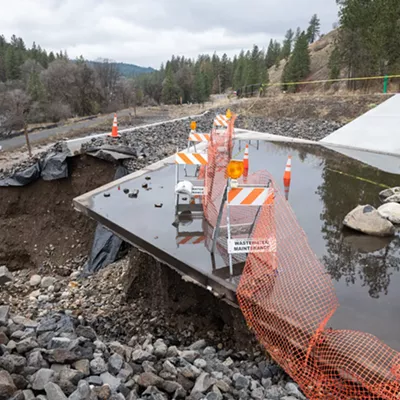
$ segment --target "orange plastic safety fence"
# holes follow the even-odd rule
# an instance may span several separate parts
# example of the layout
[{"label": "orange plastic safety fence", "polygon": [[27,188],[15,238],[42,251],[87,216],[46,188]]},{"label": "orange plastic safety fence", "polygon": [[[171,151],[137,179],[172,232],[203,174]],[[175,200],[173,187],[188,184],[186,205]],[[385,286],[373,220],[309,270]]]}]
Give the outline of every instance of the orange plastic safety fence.
[{"label": "orange plastic safety fence", "polygon": [[289,204],[275,186],[275,201],[271,204],[262,206],[257,218],[252,238],[275,238],[276,245],[267,253],[249,253],[237,292],[240,306],[248,324],[271,355],[300,386],[304,393],[310,400],[319,399],[364,399],[400,399],[400,355],[370,334],[350,331],[338,331],[329,329],[325,326],[339,305],[331,279],[309,246],[306,236],[299,224]]}]

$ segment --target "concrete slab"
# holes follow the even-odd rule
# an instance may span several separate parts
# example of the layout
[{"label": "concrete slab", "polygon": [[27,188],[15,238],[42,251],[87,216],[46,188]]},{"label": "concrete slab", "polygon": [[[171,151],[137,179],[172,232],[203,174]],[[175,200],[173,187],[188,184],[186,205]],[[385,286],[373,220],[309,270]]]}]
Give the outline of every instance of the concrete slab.
[{"label": "concrete slab", "polygon": [[372,109],[363,115],[321,140],[322,143],[326,144],[343,146],[363,150],[400,155],[400,95],[395,95],[378,106]]}]

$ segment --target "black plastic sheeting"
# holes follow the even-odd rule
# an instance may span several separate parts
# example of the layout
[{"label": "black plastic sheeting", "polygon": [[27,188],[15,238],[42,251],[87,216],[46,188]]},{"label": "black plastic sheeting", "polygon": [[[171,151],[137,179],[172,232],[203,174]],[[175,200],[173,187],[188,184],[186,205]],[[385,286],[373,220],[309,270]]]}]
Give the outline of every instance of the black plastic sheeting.
[{"label": "black plastic sheeting", "polygon": [[[87,276],[99,271],[100,270],[118,259],[118,255],[124,242],[117,236],[110,231],[106,229],[103,225],[99,223],[96,228],[94,240],[88,262],[85,264],[82,276]],[[114,180],[118,179],[130,173],[125,167],[119,166],[114,176]]]},{"label": "black plastic sheeting", "polygon": [[[34,165],[30,166],[24,170],[15,172],[11,177],[0,179],[0,187],[11,186],[25,186],[41,178],[46,181],[56,180],[68,177],[68,166],[67,159],[70,155],[69,152],[50,152],[42,161],[37,161]],[[103,146],[91,147],[86,149],[85,153],[92,156],[111,162],[118,162],[122,160],[137,158],[137,152],[136,150],[126,146],[109,146],[105,145]]]},{"label": "black plastic sheeting", "polygon": [[24,170],[15,172],[11,177],[0,179],[0,187],[11,186],[24,186],[38,180],[41,176],[43,180],[50,181],[68,177],[68,167],[67,160],[68,154],[65,152],[51,152],[41,161],[39,161]]}]

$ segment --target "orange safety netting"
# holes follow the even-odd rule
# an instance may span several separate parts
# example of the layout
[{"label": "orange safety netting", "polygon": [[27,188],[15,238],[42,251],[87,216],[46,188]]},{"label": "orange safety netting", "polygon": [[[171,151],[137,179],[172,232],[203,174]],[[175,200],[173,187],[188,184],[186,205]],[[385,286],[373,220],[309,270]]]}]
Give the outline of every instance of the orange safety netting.
[{"label": "orange safety netting", "polygon": [[[330,277],[310,247],[305,234],[298,222],[292,209],[278,189],[271,176],[263,171],[247,177],[248,183],[264,183],[269,179],[275,192],[274,203],[259,207],[231,207],[231,221],[233,225],[254,222],[249,233],[255,239],[264,238],[273,239],[274,245],[269,252],[248,254],[237,292],[238,301],[248,325],[256,334],[259,341],[274,359],[299,385],[304,393],[310,400],[335,399],[357,400],[400,399],[400,354],[389,347],[372,335],[363,332],[334,330],[327,327],[328,322],[338,307],[338,300]],[[209,159],[205,181],[207,195],[203,198],[204,213],[210,225],[215,228],[226,183],[225,169],[232,155],[232,140],[233,120],[224,134],[213,132],[208,151]],[[217,248],[225,260],[228,254],[226,244],[226,210],[223,209],[220,234],[217,240]],[[243,256],[236,253],[233,257],[234,263],[244,261]]]}]

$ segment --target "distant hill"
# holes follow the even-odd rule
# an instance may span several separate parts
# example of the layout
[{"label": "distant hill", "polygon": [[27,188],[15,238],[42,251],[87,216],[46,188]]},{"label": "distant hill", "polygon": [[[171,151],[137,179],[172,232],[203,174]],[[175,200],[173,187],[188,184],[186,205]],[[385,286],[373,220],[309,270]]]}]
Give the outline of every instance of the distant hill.
[{"label": "distant hill", "polygon": [[[123,62],[118,62],[114,64],[117,65],[118,69],[121,74],[122,75],[128,77],[137,76],[145,73],[149,73],[155,71],[153,68],[149,67],[143,67],[133,64],[121,63]],[[93,65],[97,63],[96,61],[90,61],[89,63]]]}]

